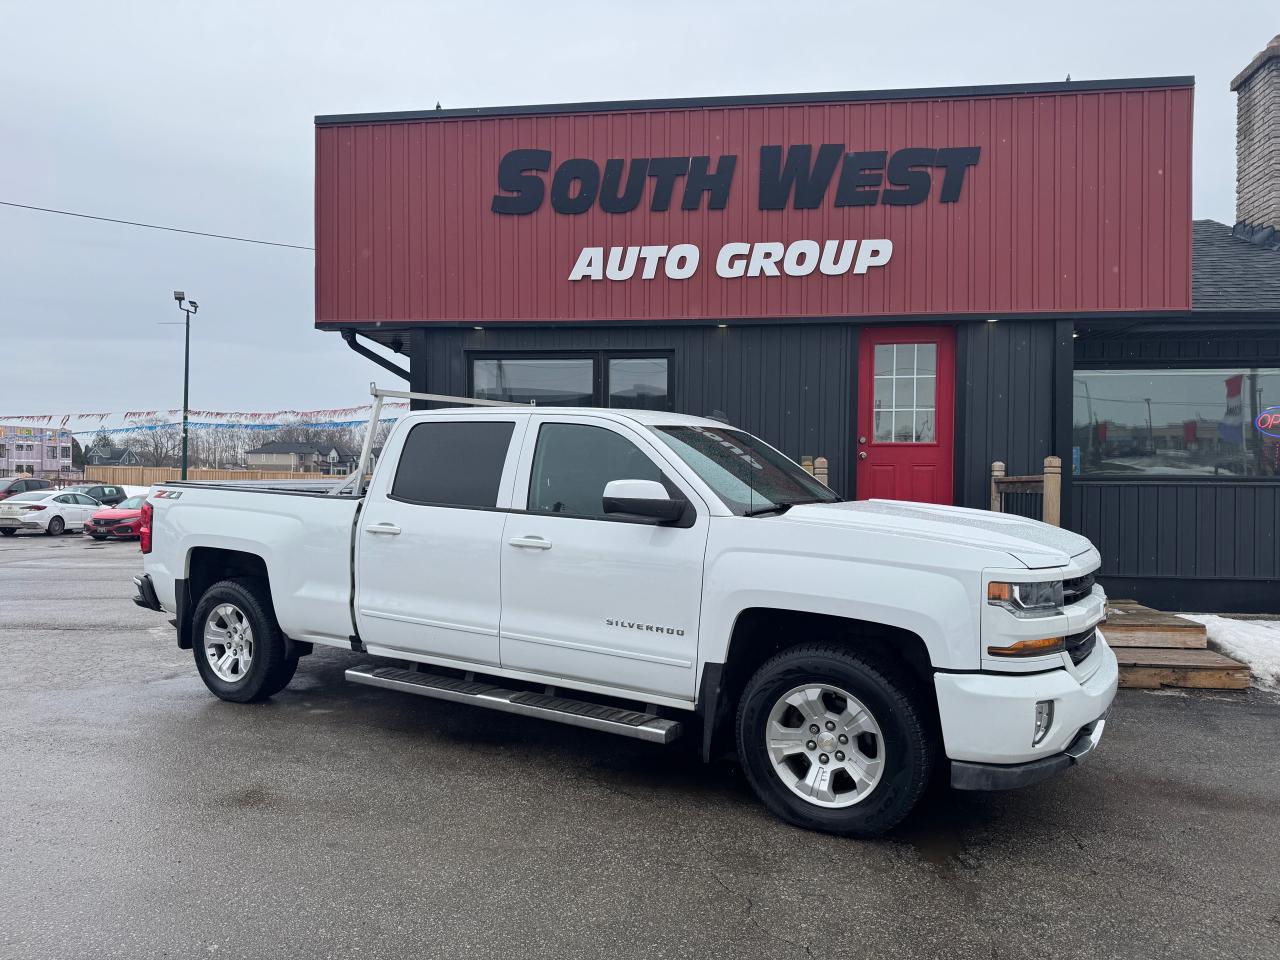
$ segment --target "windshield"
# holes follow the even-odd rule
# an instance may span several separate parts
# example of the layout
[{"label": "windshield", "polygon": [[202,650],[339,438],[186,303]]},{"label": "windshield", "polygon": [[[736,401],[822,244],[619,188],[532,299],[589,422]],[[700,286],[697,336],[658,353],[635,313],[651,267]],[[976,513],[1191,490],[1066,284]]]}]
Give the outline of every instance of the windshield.
[{"label": "windshield", "polygon": [[735,514],[744,515],[766,512],[800,503],[837,502],[840,498],[797,465],[757,438],[738,430],[700,426],[663,426],[651,428],[663,441],[708,484]]},{"label": "windshield", "polygon": [[45,490],[20,493],[9,498],[10,502],[23,501],[38,501],[46,499],[52,495],[52,491]]},{"label": "windshield", "polygon": [[139,496],[135,497],[131,497],[122,501],[117,505],[116,509],[140,509],[145,501],[145,496]]}]

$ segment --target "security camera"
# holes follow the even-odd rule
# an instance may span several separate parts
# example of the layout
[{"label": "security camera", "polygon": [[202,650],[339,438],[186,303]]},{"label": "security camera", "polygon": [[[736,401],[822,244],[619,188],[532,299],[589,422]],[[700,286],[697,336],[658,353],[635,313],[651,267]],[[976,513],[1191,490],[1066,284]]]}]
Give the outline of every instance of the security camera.
[{"label": "security camera", "polygon": [[190,302],[191,312],[197,312],[198,308],[198,303],[192,299]]}]

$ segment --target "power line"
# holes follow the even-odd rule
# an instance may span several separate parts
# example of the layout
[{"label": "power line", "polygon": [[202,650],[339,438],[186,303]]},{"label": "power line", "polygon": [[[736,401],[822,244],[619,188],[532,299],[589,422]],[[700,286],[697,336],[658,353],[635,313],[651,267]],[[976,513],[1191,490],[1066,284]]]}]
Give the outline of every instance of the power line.
[{"label": "power line", "polygon": [[70,211],[0,200],[0,205],[34,211],[43,212],[99,221],[178,233],[278,247],[314,251],[313,247],[221,234],[105,217]]}]

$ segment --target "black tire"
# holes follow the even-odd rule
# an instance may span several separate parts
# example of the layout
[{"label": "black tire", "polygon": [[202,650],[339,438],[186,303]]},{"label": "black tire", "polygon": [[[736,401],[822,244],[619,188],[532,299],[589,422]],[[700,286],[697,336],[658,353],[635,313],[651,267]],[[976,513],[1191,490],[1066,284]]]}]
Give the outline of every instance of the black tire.
[{"label": "black tire", "polygon": [[[919,801],[929,782],[934,750],[923,713],[910,694],[912,687],[896,669],[836,645],[816,644],[786,649],[761,666],[748,682],[739,703],[736,726],[739,759],[753,790],[771,812],[798,827],[856,837],[876,837],[898,824]],[[771,710],[789,690],[810,683],[829,684],[857,698],[880,727],[883,768],[878,781],[862,798],[847,806],[823,806],[799,796],[784,782],[766,748],[766,731]],[[791,762],[811,762],[807,755]]]},{"label": "black tire", "polygon": [[288,686],[295,674],[299,661],[299,657],[289,657],[284,660],[273,679],[271,684],[264,690],[263,696],[268,697],[276,695]]},{"label": "black tire", "polygon": [[16,528],[7,527],[3,528],[0,528],[0,535],[8,537],[15,536],[17,532]]},{"label": "black tire", "polygon": [[50,536],[60,536],[65,530],[65,521],[59,516],[55,516],[50,519],[46,528],[46,534]]},{"label": "black tire", "polygon": [[[205,591],[194,611],[192,629],[194,655],[201,678],[210,691],[223,700],[239,703],[259,701],[277,693],[288,684],[296,667],[296,659],[285,656],[286,643],[273,614],[269,592],[264,584],[256,580],[220,580]],[[205,630],[211,614],[220,604],[230,604],[242,612],[252,634],[253,646],[248,668],[240,678],[229,680],[218,676],[206,654]]]}]

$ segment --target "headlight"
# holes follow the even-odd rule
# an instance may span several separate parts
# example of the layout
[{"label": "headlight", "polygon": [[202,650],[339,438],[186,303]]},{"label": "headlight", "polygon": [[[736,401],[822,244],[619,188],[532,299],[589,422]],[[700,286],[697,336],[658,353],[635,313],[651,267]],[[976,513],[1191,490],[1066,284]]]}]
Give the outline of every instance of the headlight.
[{"label": "headlight", "polygon": [[988,586],[988,603],[1003,607],[1015,616],[1021,618],[1036,618],[1056,615],[1060,612],[1063,602],[1063,583],[1059,580],[1024,583],[1002,582],[992,581]]}]

